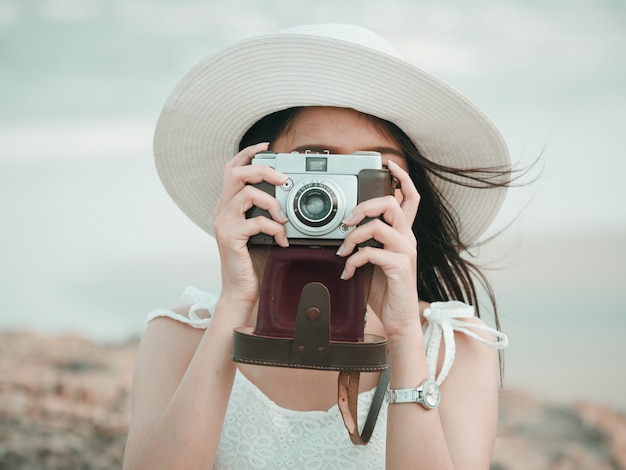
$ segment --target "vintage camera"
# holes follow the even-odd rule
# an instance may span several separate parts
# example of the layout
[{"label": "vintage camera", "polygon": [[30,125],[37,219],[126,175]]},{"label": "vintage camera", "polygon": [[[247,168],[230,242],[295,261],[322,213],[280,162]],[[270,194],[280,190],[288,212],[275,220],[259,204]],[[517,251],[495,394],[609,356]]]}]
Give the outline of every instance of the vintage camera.
[{"label": "vintage camera", "polygon": [[[322,153],[277,153],[268,151],[257,154],[252,160],[251,165],[267,165],[287,175],[289,179],[279,187],[264,182],[256,186],[275,197],[279,202],[289,221],[286,225],[286,233],[291,245],[339,245],[352,228],[341,223],[343,219],[362,201],[373,198],[392,194],[392,181],[389,171],[383,167],[380,152],[359,152],[349,155]],[[273,238],[265,234],[258,234],[250,238],[249,244],[273,244]],[[254,207],[246,214],[248,218],[260,215],[271,217],[267,211]]]}]

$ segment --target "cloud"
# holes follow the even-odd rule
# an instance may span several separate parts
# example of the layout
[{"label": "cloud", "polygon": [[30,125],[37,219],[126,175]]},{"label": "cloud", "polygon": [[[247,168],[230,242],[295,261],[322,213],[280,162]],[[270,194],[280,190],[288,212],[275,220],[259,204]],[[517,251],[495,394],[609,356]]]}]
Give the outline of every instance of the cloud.
[{"label": "cloud", "polygon": [[4,159],[35,160],[70,160],[75,159],[82,160],[98,158],[124,158],[151,155],[151,145],[154,122],[150,121],[116,119],[112,121],[94,121],[89,123],[69,121],[40,124],[5,125],[0,127],[0,139],[2,146],[0,158]]}]

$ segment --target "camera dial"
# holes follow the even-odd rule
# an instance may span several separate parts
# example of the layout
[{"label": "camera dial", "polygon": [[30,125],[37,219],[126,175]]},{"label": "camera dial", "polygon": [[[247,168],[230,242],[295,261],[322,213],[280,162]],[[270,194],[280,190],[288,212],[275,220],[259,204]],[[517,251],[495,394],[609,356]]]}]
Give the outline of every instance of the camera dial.
[{"label": "camera dial", "polygon": [[291,190],[294,184],[293,180],[290,178],[289,178],[280,186],[283,190],[287,191]]}]

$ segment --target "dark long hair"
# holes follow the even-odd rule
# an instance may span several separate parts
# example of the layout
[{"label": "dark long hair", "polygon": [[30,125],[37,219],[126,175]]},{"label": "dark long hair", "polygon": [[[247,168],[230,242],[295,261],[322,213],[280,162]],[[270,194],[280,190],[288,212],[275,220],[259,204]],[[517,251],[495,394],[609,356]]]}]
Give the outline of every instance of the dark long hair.
[{"label": "dark long hair", "polygon": [[[461,185],[488,189],[507,186],[510,180],[511,168],[485,168],[463,169],[447,167],[433,162],[423,157],[416,146],[402,130],[391,122],[373,116],[365,115],[377,128],[396,141],[401,148],[406,159],[410,176],[421,197],[419,211],[412,228],[418,242],[419,251],[417,279],[417,287],[421,300],[429,302],[451,300],[459,300],[473,305],[479,318],[480,312],[477,284],[487,295],[492,307],[496,328],[500,329],[495,296],[488,280],[478,265],[470,261],[467,256],[462,256],[470,247],[461,242],[459,229],[455,215],[433,183],[438,177]],[[261,142],[272,142],[287,130],[300,111],[305,108],[295,107],[273,113],[261,119],[250,128],[240,142],[240,150],[248,146]]]}]

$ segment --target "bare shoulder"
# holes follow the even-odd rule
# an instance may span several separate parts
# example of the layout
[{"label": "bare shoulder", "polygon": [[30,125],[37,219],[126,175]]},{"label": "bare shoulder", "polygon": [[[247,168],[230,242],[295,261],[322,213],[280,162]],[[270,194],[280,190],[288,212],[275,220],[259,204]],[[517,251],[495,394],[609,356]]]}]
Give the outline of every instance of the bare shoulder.
[{"label": "bare shoulder", "polygon": [[[166,317],[157,317],[148,323],[140,342],[138,354],[138,361],[151,361],[156,355],[163,359],[170,357],[176,360],[187,358],[191,358],[205,330],[192,327],[188,325]],[[186,305],[170,309],[175,313],[188,317],[190,305]]]},{"label": "bare shoulder", "polygon": [[[481,387],[492,386],[497,390],[498,386],[498,355],[496,350],[477,340],[461,332],[455,331],[454,336],[456,353],[448,381],[452,387],[460,380],[465,388],[472,382],[479,382]],[[483,320],[477,317],[463,318],[464,323],[479,327],[475,328],[469,327],[475,334],[490,342],[494,341],[493,333],[480,327],[486,325]],[[471,380],[471,376],[476,377],[476,381]]]},{"label": "bare shoulder", "polygon": [[[455,448],[464,448],[473,462],[483,461],[487,469],[492,454],[497,427],[499,387],[498,351],[463,333],[455,332],[456,352],[453,365],[448,376],[441,386],[442,397],[440,407],[440,415],[448,441]],[[471,329],[477,334],[490,342],[494,339],[489,331],[478,329]],[[484,321],[476,317],[464,319],[464,322],[476,325],[485,325]]]},{"label": "bare shoulder", "polygon": [[[142,336],[138,349],[133,379],[131,424],[129,434],[129,442],[132,435],[143,434],[146,429],[151,429],[176,390],[196,350],[205,330],[194,328],[188,325],[166,317],[158,317],[148,323]],[[188,315],[189,306],[182,306],[171,310],[182,315]]]},{"label": "bare shoulder", "polygon": [[[166,317],[159,317],[150,321],[147,325],[139,345],[133,386],[136,391],[141,392],[144,385],[157,386],[166,388],[160,390],[160,395],[168,395],[169,387],[173,390],[179,382],[194,354],[205,330],[194,328],[188,325]],[[189,311],[189,305],[171,309],[176,313],[187,316]]]}]

